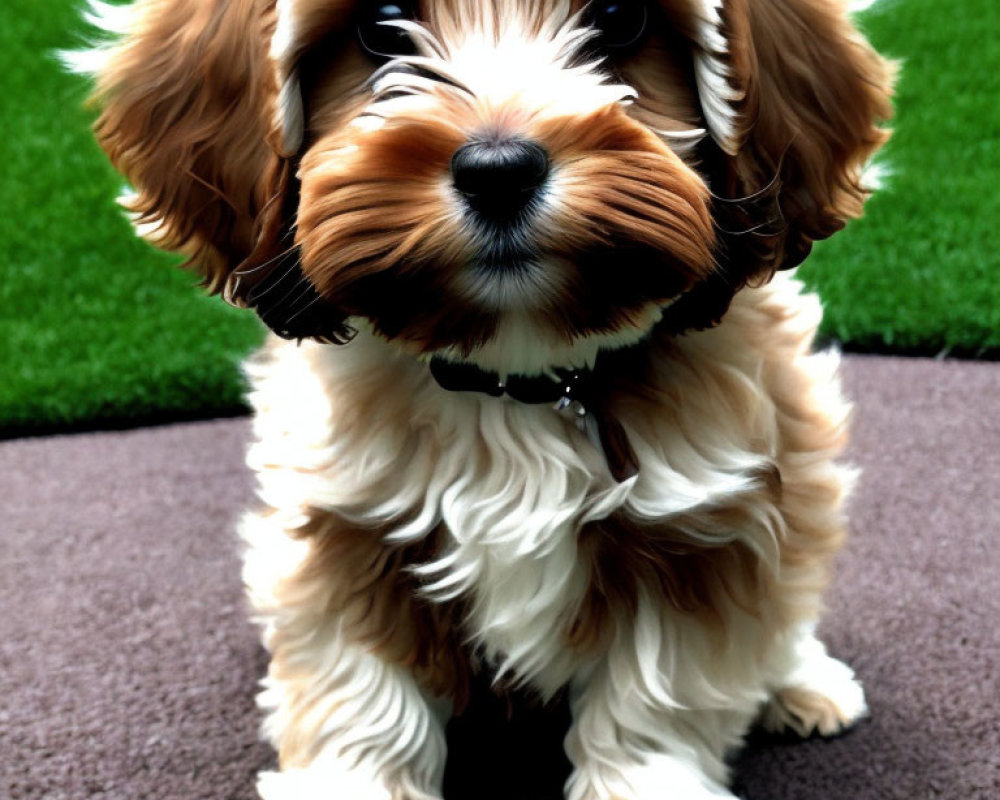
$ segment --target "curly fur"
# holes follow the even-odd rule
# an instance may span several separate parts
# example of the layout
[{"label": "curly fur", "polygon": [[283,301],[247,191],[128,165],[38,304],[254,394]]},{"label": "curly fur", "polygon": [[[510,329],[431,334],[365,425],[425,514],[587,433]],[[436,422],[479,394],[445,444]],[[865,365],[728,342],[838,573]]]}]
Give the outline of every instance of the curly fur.
[{"label": "curly fur", "polygon": [[[569,688],[574,721],[565,746],[574,766],[566,800],[726,799],[726,757],[758,716],[770,727],[832,734],[865,715],[864,696],[850,669],[828,656],[814,634],[833,557],[845,537],[844,503],[855,475],[840,464],[849,410],[839,391],[836,355],[811,353],[821,309],[786,270],[862,210],[864,167],[885,138],[892,70],[855,31],[842,3],[823,0],[665,0],[649,5],[649,32],[641,47],[615,65],[591,55],[584,4],[567,0],[426,0],[418,22],[403,23],[417,49],[378,68],[352,39],[353,4],[344,0],[141,0],[127,9],[95,4],[92,16],[112,37],[71,64],[96,76],[97,139],[134,188],[128,206],[148,239],[186,254],[211,289],[257,309],[277,286],[324,323],[323,336],[343,345],[272,340],[247,366],[256,418],[249,463],[258,475],[262,508],[243,519],[246,585],[272,659],[261,700],[281,770],[260,777],[266,799],[438,800],[446,753],[442,726],[464,704],[472,674],[488,672],[499,690],[518,685],[547,698]],[[600,443],[572,412],[440,388],[426,366],[430,357],[471,362],[505,376],[589,365],[637,344],[642,364],[604,386],[601,412],[616,420],[634,453],[638,474],[618,481]],[[455,150],[482,133],[531,138],[550,155],[550,174],[516,238],[472,220],[448,173]],[[516,271],[493,267],[520,258]]]}]

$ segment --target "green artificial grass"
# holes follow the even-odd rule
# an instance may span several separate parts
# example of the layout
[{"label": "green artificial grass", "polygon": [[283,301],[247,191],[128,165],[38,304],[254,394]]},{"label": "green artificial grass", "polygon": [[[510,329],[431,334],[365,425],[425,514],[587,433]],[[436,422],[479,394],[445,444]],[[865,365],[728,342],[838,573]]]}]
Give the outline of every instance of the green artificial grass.
[{"label": "green artificial grass", "polygon": [[1000,353],[1000,48],[1000,13],[995,0],[882,0],[859,17],[860,25],[880,52],[901,61],[902,70],[897,88],[894,134],[879,160],[891,173],[884,188],[870,199],[863,218],[850,224],[846,232],[818,245],[799,273],[822,296],[825,308],[824,332],[850,349],[931,355],[996,356]]},{"label": "green artificial grass", "polygon": [[[179,259],[161,254],[136,239],[114,200],[121,185],[88,132],[93,113],[84,109],[85,81],[63,74],[53,52],[80,45],[85,35],[77,0],[5,0],[0,6],[0,165],[0,275],[0,435],[73,427],[111,427],[151,421],[235,413],[242,409],[238,362],[263,336],[256,318],[201,294],[192,275],[176,268]],[[994,0],[884,0],[860,17],[863,27],[880,50],[904,62],[897,98],[896,133],[883,158],[894,175],[869,204],[867,216],[830,241],[820,244],[800,274],[823,295],[827,311],[825,333],[851,349],[923,353],[994,354],[1000,352],[1000,282],[994,278],[1000,263],[1000,20]]]},{"label": "green artificial grass", "polygon": [[55,427],[107,427],[166,419],[234,413],[242,408],[239,360],[263,335],[255,318],[202,295],[192,274],[176,268],[178,258],[157,252],[136,238],[115,199],[123,186],[89,133],[93,114],[85,109],[86,81],[63,73],[55,51],[80,45],[86,33],[77,0],[5,0],[0,6],[0,118],[4,127],[0,142],[0,255],[3,279],[0,284],[0,433],[19,433]]}]

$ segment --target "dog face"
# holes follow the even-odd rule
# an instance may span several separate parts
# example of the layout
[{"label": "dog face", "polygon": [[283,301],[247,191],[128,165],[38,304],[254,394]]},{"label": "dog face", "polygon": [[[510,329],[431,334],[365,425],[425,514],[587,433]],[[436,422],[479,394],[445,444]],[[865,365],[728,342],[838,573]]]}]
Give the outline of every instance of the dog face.
[{"label": "dog face", "polygon": [[[336,74],[352,73],[348,96],[328,92],[335,79],[321,80],[305,102],[322,122],[306,134],[307,147],[300,163],[301,197],[297,219],[302,269],[322,295],[348,314],[365,317],[385,336],[406,340],[423,350],[485,344],[509,314],[525,318],[566,339],[642,328],[654,309],[674,298],[713,269],[713,232],[705,183],[657,133],[625,111],[632,92],[588,46],[596,29],[566,3],[471,3],[457,1],[427,5],[425,19],[387,33],[383,23],[362,18],[353,48],[329,68]],[[666,130],[690,129],[698,118],[694,95],[682,63],[677,62],[650,99],[646,120],[658,119]],[[623,32],[614,31],[624,43],[664,49],[647,34],[649,10],[639,3]]]},{"label": "dog face", "polygon": [[363,318],[381,335],[420,353],[452,349],[468,354],[514,323],[565,343],[597,337],[620,344],[640,338],[672,305],[713,280],[724,296],[700,300],[711,320],[740,286],[802,261],[813,240],[828,236],[861,210],[861,168],[886,136],[874,123],[888,116],[889,68],[853,30],[838,4],[824,0],[653,0],[574,2],[567,0],[429,0],[388,4],[337,0],[153,0],[133,7],[111,26],[126,36],[108,48],[96,70],[103,113],[96,126],[100,141],[137,190],[131,206],[161,245],[187,252],[212,288],[259,309],[270,324],[288,335],[345,339],[350,319]]}]

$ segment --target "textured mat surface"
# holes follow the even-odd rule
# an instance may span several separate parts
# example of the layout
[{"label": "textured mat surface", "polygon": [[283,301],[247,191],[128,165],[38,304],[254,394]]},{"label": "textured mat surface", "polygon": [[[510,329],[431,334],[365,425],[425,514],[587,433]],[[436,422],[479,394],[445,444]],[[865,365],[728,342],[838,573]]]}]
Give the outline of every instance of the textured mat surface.
[{"label": "textured mat surface", "polygon": [[[233,521],[252,496],[252,481],[241,464],[249,423],[237,419],[137,431],[0,442],[0,796],[4,800],[252,800],[255,771],[272,764],[271,750],[260,742],[253,697],[266,663],[243,607]],[[823,632],[833,652],[854,665],[868,690],[872,719],[840,740],[795,742],[756,736],[736,766],[736,790],[744,800],[992,800],[1000,796],[1000,469],[1000,365],[852,357],[846,359],[847,390],[857,403],[852,459],[866,470],[853,505],[854,539],[842,559]],[[454,727],[450,773],[448,800],[554,798],[562,768],[557,736],[564,709],[550,715],[519,718],[505,740],[485,712]],[[549,764],[548,782],[527,777],[537,764]],[[477,762],[486,740],[499,763]]]}]

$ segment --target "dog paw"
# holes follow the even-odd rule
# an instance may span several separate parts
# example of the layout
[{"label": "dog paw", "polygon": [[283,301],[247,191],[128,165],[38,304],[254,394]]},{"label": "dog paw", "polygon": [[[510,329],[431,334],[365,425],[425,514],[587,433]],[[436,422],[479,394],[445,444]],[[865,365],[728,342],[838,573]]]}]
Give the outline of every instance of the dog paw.
[{"label": "dog paw", "polygon": [[805,738],[815,733],[825,737],[834,736],[847,730],[869,715],[863,688],[847,665],[826,655],[821,660],[810,663],[808,670],[795,675],[796,680],[774,692],[762,715],[762,725],[767,731],[776,732],[790,730]]},{"label": "dog paw", "polygon": [[258,777],[257,790],[262,800],[392,800],[389,791],[376,785],[369,779],[342,773],[334,774],[329,770],[305,769],[294,769],[281,772],[263,772]]},{"label": "dog paw", "polygon": [[583,767],[575,772],[567,784],[566,800],[664,800],[738,800],[728,789],[702,772],[692,761],[664,754],[648,753],[641,764],[629,763],[624,757],[619,765],[610,761]]},{"label": "dog paw", "polygon": [[342,769],[337,763],[316,765],[301,769],[291,769],[280,772],[263,772],[259,774],[257,788],[261,800],[442,800],[439,794],[422,790],[405,779],[388,788],[384,782],[370,774]]}]

